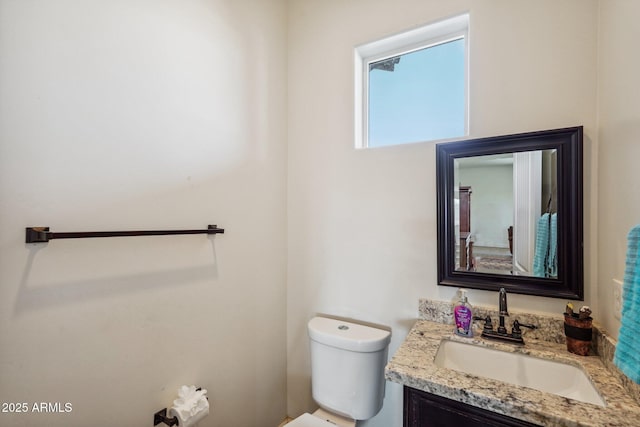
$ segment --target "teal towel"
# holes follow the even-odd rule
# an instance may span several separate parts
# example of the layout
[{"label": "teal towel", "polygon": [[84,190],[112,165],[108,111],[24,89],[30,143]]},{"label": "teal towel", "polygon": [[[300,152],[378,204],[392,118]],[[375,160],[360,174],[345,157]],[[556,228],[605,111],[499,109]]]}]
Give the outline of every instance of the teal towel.
[{"label": "teal towel", "polygon": [[623,292],[622,317],[618,341],[614,356],[614,363],[624,374],[636,383],[640,384],[640,261],[638,257],[640,250],[640,225],[631,229],[628,235],[628,244],[625,269]]},{"label": "teal towel", "polygon": [[546,270],[550,233],[550,222],[549,213],[544,213],[539,219],[537,225],[534,257],[533,264],[533,274],[537,277],[546,277]]},{"label": "teal towel", "polygon": [[549,242],[549,248],[547,261],[546,266],[547,277],[557,277],[558,273],[557,248],[557,212],[551,215],[550,221]]}]

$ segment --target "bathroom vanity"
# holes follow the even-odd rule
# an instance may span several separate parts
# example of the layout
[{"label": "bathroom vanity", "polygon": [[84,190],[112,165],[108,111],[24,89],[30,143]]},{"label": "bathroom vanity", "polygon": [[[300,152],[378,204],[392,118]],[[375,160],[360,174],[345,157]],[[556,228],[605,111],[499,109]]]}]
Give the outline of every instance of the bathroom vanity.
[{"label": "bathroom vanity", "polygon": [[[608,368],[609,363],[598,355],[580,356],[567,352],[563,339],[561,314],[557,319],[550,316],[534,316],[511,313],[512,320],[518,317],[528,322],[538,322],[539,329],[525,332],[525,346],[483,339],[479,336],[470,339],[456,336],[452,331],[450,304],[422,300],[420,312],[421,319],[416,322],[406,338],[386,367],[386,379],[404,385],[404,426],[423,427],[449,425],[488,426],[637,426],[640,419],[640,406],[633,393],[638,391],[626,389],[617,370]],[[460,360],[484,359],[477,364],[466,366],[446,365],[445,360],[456,356],[438,357],[438,352],[443,351],[443,343],[453,343],[452,350],[464,352]],[[585,377],[587,382],[576,380],[576,375]],[[597,347],[607,347],[596,340]],[[484,310],[476,306],[476,312]]]},{"label": "bathroom vanity", "polygon": [[482,409],[409,387],[404,386],[404,426],[428,427],[433,426],[449,426],[484,427],[488,426],[521,427],[537,426],[535,424],[502,415],[498,413]]}]

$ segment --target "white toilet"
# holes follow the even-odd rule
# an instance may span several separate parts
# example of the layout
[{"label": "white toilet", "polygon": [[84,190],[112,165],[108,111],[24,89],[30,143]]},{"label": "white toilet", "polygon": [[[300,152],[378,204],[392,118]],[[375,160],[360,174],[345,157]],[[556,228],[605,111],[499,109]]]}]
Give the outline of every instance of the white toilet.
[{"label": "white toilet", "polygon": [[306,413],[286,425],[286,427],[352,427],[356,425],[356,420],[366,420],[376,415],[382,409],[385,388],[384,369],[386,363],[391,333],[385,330],[329,318],[315,317],[308,322],[312,372],[312,396],[320,408],[312,414]]}]

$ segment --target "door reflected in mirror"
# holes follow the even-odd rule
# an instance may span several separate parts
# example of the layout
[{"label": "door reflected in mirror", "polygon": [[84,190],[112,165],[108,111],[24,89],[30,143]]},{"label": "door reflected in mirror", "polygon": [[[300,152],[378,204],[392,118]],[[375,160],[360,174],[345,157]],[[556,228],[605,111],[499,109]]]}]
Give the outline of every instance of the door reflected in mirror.
[{"label": "door reflected in mirror", "polygon": [[455,270],[460,271],[471,271],[504,275],[515,275],[557,278],[558,263],[557,250],[557,150],[551,149],[458,158],[454,160],[454,222],[456,249]]}]

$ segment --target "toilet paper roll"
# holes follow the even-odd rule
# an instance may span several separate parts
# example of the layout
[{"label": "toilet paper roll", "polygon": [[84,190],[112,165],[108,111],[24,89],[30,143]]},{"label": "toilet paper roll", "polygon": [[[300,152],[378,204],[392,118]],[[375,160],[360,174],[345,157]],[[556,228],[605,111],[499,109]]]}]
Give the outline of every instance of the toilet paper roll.
[{"label": "toilet paper roll", "polygon": [[207,390],[203,389],[198,389],[194,386],[185,386],[180,387],[178,391],[179,398],[173,401],[173,405],[170,409],[169,413],[177,418],[179,427],[193,427],[201,420],[209,414],[209,404],[206,396]]},{"label": "toilet paper roll", "polygon": [[172,407],[169,412],[171,416],[176,416],[178,420],[178,427],[194,427],[200,421],[204,418],[209,414],[209,408],[208,403],[205,408],[201,409],[193,414],[186,414],[178,408]]}]

